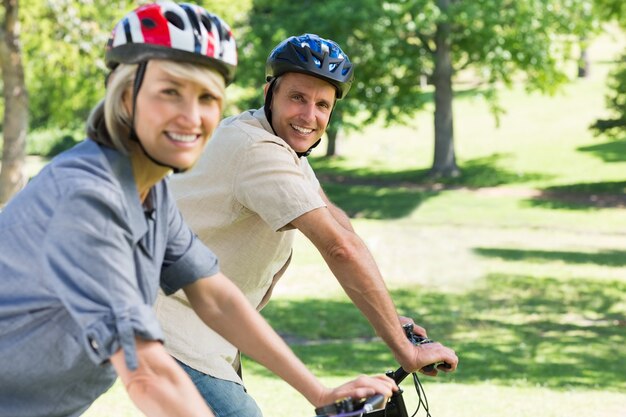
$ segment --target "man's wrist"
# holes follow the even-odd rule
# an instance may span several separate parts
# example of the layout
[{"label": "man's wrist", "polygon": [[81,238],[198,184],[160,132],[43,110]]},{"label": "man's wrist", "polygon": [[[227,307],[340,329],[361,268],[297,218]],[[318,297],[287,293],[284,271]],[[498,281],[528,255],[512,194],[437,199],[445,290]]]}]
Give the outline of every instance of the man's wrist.
[{"label": "man's wrist", "polygon": [[394,351],[394,356],[396,360],[402,367],[406,371],[412,371],[417,361],[418,350],[408,339],[404,339],[405,341],[400,348]]}]

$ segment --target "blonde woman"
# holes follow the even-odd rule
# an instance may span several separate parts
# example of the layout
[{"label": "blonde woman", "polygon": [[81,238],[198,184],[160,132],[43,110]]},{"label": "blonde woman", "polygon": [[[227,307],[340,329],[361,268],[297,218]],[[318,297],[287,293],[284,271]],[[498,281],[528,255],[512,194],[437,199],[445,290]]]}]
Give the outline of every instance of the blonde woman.
[{"label": "blonde woman", "polygon": [[236,64],[236,46],[229,27],[219,18],[195,5],[161,2],[142,6],[125,16],[114,29],[105,57],[111,70],[104,99],[93,111],[88,122],[88,139],[54,159],[0,213],[0,351],[0,416],[78,416],[120,376],[133,402],[148,416],[214,416],[184,371],[164,350],[162,333],[152,308],[159,286],[167,295],[181,289],[200,318],[240,349],[290,383],[317,407],[345,395],[364,396],[377,392],[390,395],[395,386],[387,377],[363,377],[333,390],[320,384],[219,270],[217,257],[198,240],[185,224],[168,189],[168,174],[193,167],[221,117],[225,86],[232,81]]}]

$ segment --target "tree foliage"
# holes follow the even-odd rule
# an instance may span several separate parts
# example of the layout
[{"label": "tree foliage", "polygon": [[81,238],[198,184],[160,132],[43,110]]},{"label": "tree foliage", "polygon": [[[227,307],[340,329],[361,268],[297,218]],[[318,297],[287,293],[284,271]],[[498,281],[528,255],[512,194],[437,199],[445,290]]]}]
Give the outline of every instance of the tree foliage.
[{"label": "tree foliage", "polygon": [[622,0],[594,0],[594,11],[599,20],[607,22],[612,21],[616,21],[622,28],[626,28],[626,3]]},{"label": "tree foliage", "polygon": [[[497,89],[521,81],[529,89],[550,93],[567,80],[564,62],[573,55],[573,47],[580,38],[592,34],[599,15],[623,16],[623,2],[615,0],[456,0],[306,0],[295,2],[288,0],[208,0],[199,3],[225,18],[234,28],[240,48],[240,63],[235,90],[243,89],[249,93],[241,102],[240,107],[260,106],[266,56],[275,45],[289,35],[311,32],[336,40],[349,55],[356,68],[356,81],[347,99],[340,102],[333,116],[332,128],[359,129],[370,123],[381,120],[386,123],[411,123],[417,110],[432,109],[433,95],[450,86],[450,102],[459,89],[468,88],[483,95],[496,115],[502,111],[497,102]],[[26,82],[30,92],[31,128],[50,126],[60,127],[82,123],[91,107],[103,96],[105,70],[103,61],[104,43],[114,23],[131,8],[142,2],[123,0],[22,0],[20,21],[26,28],[23,41]],[[436,64],[445,50],[451,65],[443,76]],[[448,149],[454,150],[452,127],[436,141],[446,140]],[[444,120],[452,120],[451,103],[439,108]],[[460,74],[473,81],[470,86],[454,84]],[[446,37],[440,36],[446,27]]]},{"label": "tree foliage", "polygon": [[[497,103],[497,88],[522,80],[528,89],[551,93],[567,80],[564,62],[572,56],[574,42],[594,29],[592,0],[408,0],[364,1],[326,0],[295,2],[287,0],[254,0],[244,44],[244,70],[241,78],[250,85],[259,85],[263,80],[263,64],[271,48],[286,36],[311,31],[338,41],[356,65],[356,82],[347,99],[341,105],[344,120],[359,121],[348,126],[359,128],[380,118],[388,123],[407,122],[431,100],[432,88],[424,85],[424,81],[440,80],[439,89],[447,85],[435,71],[445,71],[434,64],[444,51],[450,55],[449,84],[461,72],[470,73],[474,81],[473,88],[480,89],[491,104],[491,108],[496,114],[501,111]],[[452,129],[448,129],[447,137],[440,139],[453,143]],[[451,114],[439,119],[451,119]],[[443,27],[446,34],[441,37]]]},{"label": "tree foliage", "polygon": [[127,2],[95,0],[72,1],[68,0],[21,0],[23,4],[21,19],[24,26],[30,29],[24,33],[24,55],[27,85],[31,95],[31,128],[54,126],[64,127],[82,122],[104,92],[103,76],[105,69],[102,57],[106,38],[111,29],[111,23],[125,7]]},{"label": "tree foliage", "polygon": [[[104,62],[104,47],[114,25],[120,18],[134,7],[148,1],[110,0],[21,0],[23,5],[20,17],[23,26],[30,29],[23,33],[24,56],[28,89],[31,93],[31,129],[49,126],[62,127],[80,124],[85,120],[90,110],[104,94],[104,77],[107,71]],[[236,18],[241,19],[246,1],[213,0],[198,3],[229,21]]]}]

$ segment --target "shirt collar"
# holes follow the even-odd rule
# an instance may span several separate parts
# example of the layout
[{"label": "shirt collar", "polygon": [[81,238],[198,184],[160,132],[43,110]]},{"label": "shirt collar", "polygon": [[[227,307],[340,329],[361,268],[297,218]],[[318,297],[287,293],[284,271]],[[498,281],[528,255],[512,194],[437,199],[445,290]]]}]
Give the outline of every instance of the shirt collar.
[{"label": "shirt collar", "polygon": [[264,107],[262,107],[253,111],[253,117],[257,119],[265,130],[273,134],[274,134],[274,132],[265,114]]}]

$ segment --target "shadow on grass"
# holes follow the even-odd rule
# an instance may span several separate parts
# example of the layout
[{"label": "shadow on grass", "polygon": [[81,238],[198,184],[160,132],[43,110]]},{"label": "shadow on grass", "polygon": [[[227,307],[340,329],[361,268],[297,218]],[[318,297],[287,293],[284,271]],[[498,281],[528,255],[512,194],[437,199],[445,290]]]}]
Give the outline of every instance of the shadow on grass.
[{"label": "shadow on grass", "polygon": [[626,251],[614,250],[606,250],[595,253],[584,252],[556,251],[529,250],[498,248],[475,248],[474,252],[481,256],[498,258],[509,261],[522,261],[541,263],[557,261],[561,261],[572,264],[592,264],[613,267],[619,267],[626,266]]},{"label": "shadow on grass", "polygon": [[554,209],[587,210],[602,208],[622,208],[626,207],[626,181],[616,181],[612,182],[582,183],[549,187],[542,189],[540,194],[532,198],[527,200],[527,204],[533,207],[538,207]]},{"label": "shadow on grass", "polygon": [[432,181],[428,175],[428,170],[406,170],[394,171],[363,168],[345,168],[343,158],[312,158],[311,162],[329,198],[350,216],[354,218],[387,219],[400,218],[408,215],[429,199],[445,190],[466,187],[492,187],[547,178],[541,174],[519,174],[508,170],[499,166],[506,155],[495,154],[488,157],[471,160],[463,164],[461,177]]},{"label": "shadow on grass", "polygon": [[[414,318],[428,329],[430,337],[455,349],[460,358],[460,366],[457,372],[435,379],[427,379],[428,383],[439,382],[481,383],[487,381],[503,385],[544,386],[559,389],[575,388],[625,390],[626,358],[623,347],[626,342],[626,311],[624,307],[626,284],[618,281],[568,280],[494,274],[487,276],[480,287],[461,294],[436,292],[418,287],[393,291],[392,295],[400,313]],[[262,312],[271,324],[291,341],[293,349],[317,374],[350,378],[362,373],[380,373],[397,366],[385,346],[379,341],[370,341],[374,333],[349,301],[304,299],[291,301],[275,300]],[[255,372],[266,372],[258,366],[254,366]]]},{"label": "shadow on grass", "polygon": [[601,159],[605,162],[622,162],[626,161],[626,139],[619,140],[614,140],[599,144],[581,147],[576,150],[583,152],[588,152]]}]

